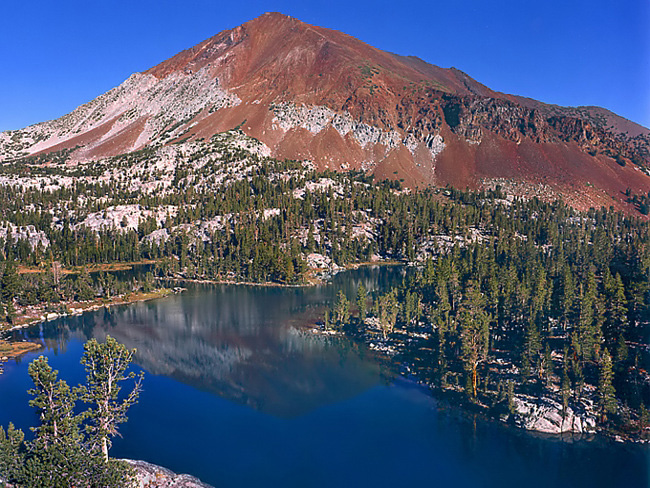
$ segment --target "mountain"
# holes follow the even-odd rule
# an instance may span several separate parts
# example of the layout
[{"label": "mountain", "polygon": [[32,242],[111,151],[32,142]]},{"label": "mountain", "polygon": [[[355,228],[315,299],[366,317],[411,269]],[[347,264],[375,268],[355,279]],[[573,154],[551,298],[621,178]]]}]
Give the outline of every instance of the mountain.
[{"label": "mountain", "polygon": [[220,33],[142,73],[135,73],[119,86],[61,118],[0,135],[0,162],[62,151],[70,163],[98,160],[155,145],[165,145],[182,140],[199,141],[236,127],[267,145],[273,157],[313,161],[321,169],[362,170],[374,173],[378,179],[402,179],[409,187],[450,184],[461,188],[499,185],[509,193],[550,198],[561,195],[578,208],[604,205],[630,209],[623,192],[646,193],[650,190],[650,130],[599,107],[561,107],[494,91],[459,70],[441,68],[416,58],[382,51],[340,32],[314,26],[278,13],[267,13],[238,27]]}]

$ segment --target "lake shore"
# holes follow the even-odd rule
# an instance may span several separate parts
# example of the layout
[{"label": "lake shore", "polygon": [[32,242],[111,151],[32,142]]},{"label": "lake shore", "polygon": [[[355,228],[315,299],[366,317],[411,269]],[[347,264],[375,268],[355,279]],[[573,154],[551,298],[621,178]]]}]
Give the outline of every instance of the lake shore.
[{"label": "lake shore", "polygon": [[0,333],[7,332],[34,325],[56,319],[60,317],[80,315],[84,313],[114,306],[130,304],[136,302],[147,301],[165,297],[177,293],[184,291],[184,289],[179,287],[173,288],[161,288],[146,292],[134,292],[107,298],[98,298],[87,301],[67,301],[56,304],[57,312],[47,310],[52,305],[41,304],[33,306],[28,306],[17,310],[16,316],[12,324],[4,324],[0,325]]},{"label": "lake shore", "polygon": [[[325,328],[321,322],[309,327],[314,334],[326,336],[345,337],[364,344],[381,360],[392,367],[396,374],[411,379],[428,390],[438,400],[466,415],[477,415],[488,421],[495,421],[530,435],[569,441],[589,440],[597,436],[619,443],[642,444],[650,444],[650,425],[633,432],[600,425],[597,421],[598,416],[592,399],[585,398],[580,404],[572,404],[564,412],[560,395],[533,396],[521,393],[513,393],[509,399],[505,392],[502,397],[497,397],[495,392],[485,392],[473,399],[466,394],[462,386],[449,384],[441,385],[431,380],[432,371],[421,363],[420,358],[412,357],[404,353],[406,346],[414,342],[429,340],[428,334],[410,334],[405,331],[397,330],[384,337],[379,328],[367,323],[364,329],[351,329],[347,327],[343,329]],[[492,374],[499,374],[494,369]]]},{"label": "lake shore", "polygon": [[19,357],[28,352],[36,351],[44,347],[40,344],[26,341],[15,342],[11,342],[0,340],[0,363],[7,360]]},{"label": "lake shore", "polygon": [[206,279],[190,278],[177,275],[169,277],[156,277],[157,280],[184,283],[212,284],[227,285],[236,285],[266,287],[295,288],[300,288],[323,285],[329,283],[332,277],[337,274],[342,272],[354,270],[365,267],[375,267],[407,266],[409,263],[391,260],[384,261],[373,261],[354,263],[334,269],[322,268],[312,268],[305,273],[305,283],[284,283],[268,281],[263,282],[245,281],[239,281],[233,278],[215,279]]}]

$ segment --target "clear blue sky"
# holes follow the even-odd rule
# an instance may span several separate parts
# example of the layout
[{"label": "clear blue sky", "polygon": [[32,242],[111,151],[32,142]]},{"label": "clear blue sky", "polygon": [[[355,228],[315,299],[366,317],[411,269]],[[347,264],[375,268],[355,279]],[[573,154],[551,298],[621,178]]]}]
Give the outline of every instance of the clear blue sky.
[{"label": "clear blue sky", "polygon": [[4,2],[0,14],[0,130],[13,129],[60,116],[124,81],[133,72],[144,70],[222,30],[239,25],[267,11],[279,11],[309,23],[340,30],[386,51],[415,56],[442,67],[457,67],[495,90],[518,94],[561,105],[600,105],[650,128],[650,0],[549,0],[528,2],[524,0],[413,1],[315,1],[133,0],[25,0]]}]

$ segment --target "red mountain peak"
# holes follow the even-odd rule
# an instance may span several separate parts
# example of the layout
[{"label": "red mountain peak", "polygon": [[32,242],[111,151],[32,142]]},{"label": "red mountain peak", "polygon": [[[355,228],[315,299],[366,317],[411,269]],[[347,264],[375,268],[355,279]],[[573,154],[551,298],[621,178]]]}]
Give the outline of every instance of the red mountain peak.
[{"label": "red mountain peak", "polygon": [[374,172],[378,178],[403,178],[408,185],[449,184],[462,187],[498,184],[542,188],[544,194],[590,194],[580,205],[617,204],[628,185],[637,191],[650,191],[650,177],[634,168],[650,166],[650,136],[647,130],[604,110],[592,107],[558,107],[492,90],[456,68],[441,68],[414,57],[388,53],[339,31],[307,24],[281,13],[268,12],[237,27],[222,32],[140,74],[136,74],[119,87],[78,110],[37,137],[30,136],[19,146],[10,137],[4,151],[0,137],[0,159],[19,147],[27,154],[83,146],[75,152],[77,159],[105,157],[140,148],[152,142],[167,143],[182,138],[201,139],[237,126],[267,145],[275,157],[312,160],[322,168],[357,169]]}]

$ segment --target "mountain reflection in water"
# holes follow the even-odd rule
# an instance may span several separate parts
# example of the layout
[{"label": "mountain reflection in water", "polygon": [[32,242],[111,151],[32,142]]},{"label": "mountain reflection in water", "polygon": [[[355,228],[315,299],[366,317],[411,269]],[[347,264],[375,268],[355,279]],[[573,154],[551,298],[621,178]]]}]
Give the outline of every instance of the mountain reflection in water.
[{"label": "mountain reflection in water", "polygon": [[[68,317],[22,332],[23,336],[42,337],[48,350],[65,351],[67,341],[72,339],[86,340],[93,337],[103,341],[108,334],[130,348],[137,348],[135,362],[149,373],[166,376],[196,388],[279,417],[290,417],[302,415],[320,406],[350,398],[379,383],[381,379],[380,367],[367,353],[365,349],[343,338],[324,337],[312,333],[307,327],[321,318],[325,307],[331,305],[339,286],[292,288],[219,285],[189,285],[186,292],[159,300],[112,308],[76,317]],[[401,282],[403,270],[396,268],[376,268],[355,272],[356,280],[346,279],[339,283],[352,299],[361,281],[369,290]]]}]

